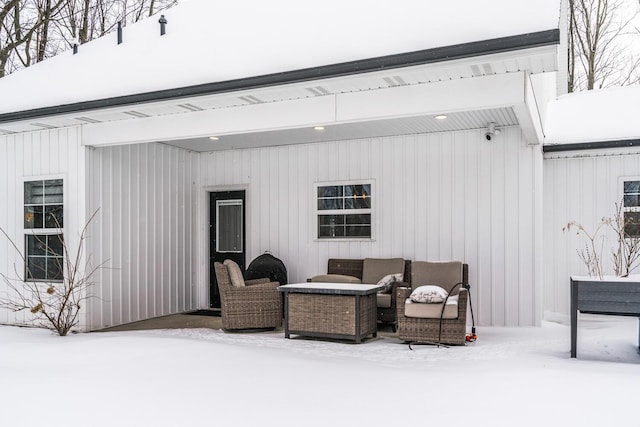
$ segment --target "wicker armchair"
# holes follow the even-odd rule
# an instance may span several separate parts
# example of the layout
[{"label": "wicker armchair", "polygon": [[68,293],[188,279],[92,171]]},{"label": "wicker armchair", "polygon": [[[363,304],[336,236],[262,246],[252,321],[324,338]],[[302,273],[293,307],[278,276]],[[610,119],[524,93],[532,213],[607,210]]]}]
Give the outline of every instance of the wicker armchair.
[{"label": "wicker armchair", "polygon": [[269,278],[249,280],[245,281],[245,286],[233,286],[227,265],[216,262],[214,266],[221,299],[222,328],[227,330],[276,328],[282,325],[282,296],[278,290],[279,282],[270,282]]},{"label": "wicker armchair", "polygon": [[[397,309],[398,335],[400,339],[410,343],[418,343],[458,345],[464,345],[466,341],[466,326],[468,298],[468,290],[460,284],[468,284],[468,265],[457,262],[427,262],[413,261],[411,269],[411,288],[403,287],[397,289]],[[447,302],[435,304],[425,304],[435,315],[429,318],[407,316],[405,309],[407,305],[406,301],[414,289],[422,285],[430,284],[439,285],[449,292],[451,296],[457,295],[457,313],[453,310],[448,311],[447,318],[443,318],[445,312],[444,307]]]}]

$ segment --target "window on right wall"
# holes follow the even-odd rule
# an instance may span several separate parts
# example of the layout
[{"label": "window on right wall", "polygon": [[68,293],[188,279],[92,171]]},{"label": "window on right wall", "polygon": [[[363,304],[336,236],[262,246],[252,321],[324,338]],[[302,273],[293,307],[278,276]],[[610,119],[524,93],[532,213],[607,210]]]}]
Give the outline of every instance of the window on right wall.
[{"label": "window on right wall", "polygon": [[317,203],[317,237],[322,240],[341,239],[372,239],[372,185],[369,181],[364,183],[344,183],[318,184],[316,193]]},{"label": "window on right wall", "polygon": [[623,181],[623,211],[625,227],[625,234],[630,237],[640,237],[640,178],[631,180],[630,178]]}]

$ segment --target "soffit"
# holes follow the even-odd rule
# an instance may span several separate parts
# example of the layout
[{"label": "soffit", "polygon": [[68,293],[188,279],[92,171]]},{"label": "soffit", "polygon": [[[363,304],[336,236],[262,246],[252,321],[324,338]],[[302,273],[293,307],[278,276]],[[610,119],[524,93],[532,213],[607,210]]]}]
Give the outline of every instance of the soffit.
[{"label": "soffit", "polygon": [[[85,111],[16,122],[0,123],[0,135],[82,125],[89,126],[93,123],[115,123],[125,121],[134,121],[141,118],[186,115],[203,110],[227,109],[255,104],[267,104],[298,99],[330,96],[339,94],[374,90],[400,86],[424,85],[430,83],[526,71],[531,74],[554,72],[558,69],[557,46],[538,47],[450,61],[332,78],[314,81],[232,92],[173,99],[164,101]],[[420,117],[379,120],[375,122],[341,124],[324,133],[309,133],[307,129],[275,130],[250,134],[224,136],[226,142],[212,146],[210,141],[204,138],[167,142],[173,145],[197,151],[287,144],[295,142],[315,142],[324,140],[361,138],[366,137],[479,128],[492,121],[501,126],[518,125],[513,112],[509,107],[502,109],[464,111],[448,114],[449,119],[443,122],[436,122],[430,117]]]}]

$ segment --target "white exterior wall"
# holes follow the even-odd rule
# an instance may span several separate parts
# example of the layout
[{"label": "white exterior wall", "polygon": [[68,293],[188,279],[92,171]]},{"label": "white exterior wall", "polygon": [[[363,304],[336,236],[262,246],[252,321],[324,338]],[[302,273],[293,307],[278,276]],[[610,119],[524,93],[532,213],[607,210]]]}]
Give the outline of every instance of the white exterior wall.
[{"label": "white exterior wall", "polygon": [[199,307],[193,279],[196,199],[197,153],[158,144],[141,144],[106,148],[91,149],[89,157],[89,212],[100,211],[93,232],[97,238],[93,253],[94,260],[108,261],[108,269],[100,270],[100,286],[96,289],[98,298],[92,300],[89,328],[95,329],[183,311]]},{"label": "white exterior wall", "polygon": [[[290,283],[305,281],[308,277],[326,272],[327,258],[400,257],[415,260],[461,260],[469,264],[476,323],[483,325],[536,325],[540,323],[541,309],[539,244],[541,207],[542,157],[540,146],[530,146],[525,143],[520,128],[508,128],[491,143],[484,142],[482,130],[405,136],[207,153],[200,154],[201,182],[199,216],[198,265],[201,299],[207,299],[208,267],[208,191],[242,188],[247,190],[247,263],[268,249],[287,266]],[[375,241],[315,241],[314,216],[314,182],[374,180]]]},{"label": "white exterior wall", "polygon": [[[508,128],[490,144],[484,141],[482,130],[369,139],[198,154],[159,144],[147,144],[87,149],[87,187],[85,192],[85,149],[80,144],[80,130],[67,129],[0,137],[0,151],[5,179],[0,180],[2,195],[10,202],[0,207],[0,225],[8,223],[14,240],[22,242],[22,183],[25,178],[63,177],[65,181],[65,236],[76,236],[90,213],[100,208],[89,239],[94,263],[108,260],[108,269],[101,270],[85,328],[94,329],[208,306],[208,192],[233,188],[247,189],[248,262],[268,249],[285,262],[292,283],[326,271],[327,258],[400,257],[416,260],[438,260],[459,259],[469,264],[476,321],[481,325],[536,325],[541,321],[540,259],[536,256],[540,233],[542,159],[540,146],[527,146],[519,128]],[[352,180],[374,180],[375,241],[315,241],[313,183]],[[16,259],[5,242],[0,243],[0,269],[8,272]],[[22,323],[24,319],[0,310],[1,323]],[[24,159],[22,165],[10,160]]]},{"label": "white exterior wall", "polygon": [[[0,213],[0,227],[4,229],[24,254],[24,181],[63,178],[64,204],[64,233],[66,244],[70,251],[77,248],[79,235],[86,221],[84,206],[85,202],[85,148],[80,145],[80,127],[68,128],[0,136]],[[0,271],[11,278],[24,278],[24,262],[4,236],[0,236]],[[16,313],[0,308],[0,324],[30,324],[32,317],[30,311]],[[4,281],[0,280],[0,297],[10,296],[8,288]]]},{"label": "white exterior wall", "polygon": [[[615,204],[622,201],[622,177],[640,177],[640,153],[627,150],[606,151],[599,150],[586,153],[550,153],[545,155],[544,168],[544,309],[546,316],[569,315],[570,301],[569,279],[571,275],[587,275],[588,271],[578,256],[576,250],[583,249],[586,239],[573,233],[564,233],[563,228],[569,221],[576,221],[592,232],[603,217],[612,217],[615,213]],[[614,234],[607,232],[602,254],[604,273],[610,275],[614,273],[611,258],[611,249],[616,243]]]}]

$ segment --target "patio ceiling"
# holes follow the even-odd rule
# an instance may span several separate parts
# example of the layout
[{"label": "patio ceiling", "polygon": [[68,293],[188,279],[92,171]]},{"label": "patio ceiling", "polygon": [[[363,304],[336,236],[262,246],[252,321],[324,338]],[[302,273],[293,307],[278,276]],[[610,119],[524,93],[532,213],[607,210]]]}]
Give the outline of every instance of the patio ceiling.
[{"label": "patio ceiling", "polygon": [[467,111],[447,114],[447,120],[439,120],[431,116],[423,116],[389,119],[325,126],[323,130],[319,131],[309,127],[271,131],[264,131],[221,136],[217,141],[206,137],[166,141],[166,144],[198,152],[262,147],[331,141],[335,141],[379,137],[483,128],[490,122],[494,122],[500,127],[513,126],[518,125],[518,120],[512,108]]},{"label": "patio ceiling", "polygon": [[[557,72],[557,46],[551,45],[436,63],[271,87],[264,87],[234,92],[195,96],[35,118],[19,121],[0,123],[0,135],[82,125],[86,144],[96,146],[127,143],[160,142],[195,151],[210,151],[360,138],[483,128],[491,121],[503,126],[522,125],[522,112],[508,102],[452,102],[457,98],[475,95],[465,92],[464,82],[482,82],[483,77]],[[379,103],[404,101],[413,97],[424,97],[425,108],[397,115],[375,112],[367,117],[337,109],[347,101],[352,107],[359,105],[366,111],[369,101],[364,95],[370,95]],[[274,120],[252,128],[238,122],[238,118],[260,119],[267,110],[274,116]],[[299,105],[301,111],[313,105],[314,112],[295,120],[283,121],[282,115],[297,115]],[[437,100],[425,89],[444,87]],[[163,132],[162,124],[180,128],[179,132]],[[434,120],[434,114],[445,113],[448,120]],[[120,135],[109,138],[110,129],[120,129]],[[324,131],[313,131],[315,124],[326,126]],[[337,115],[329,117],[324,111],[333,108]],[[208,136],[217,136],[219,140],[213,141]],[[358,105],[351,99],[361,99]]]}]

